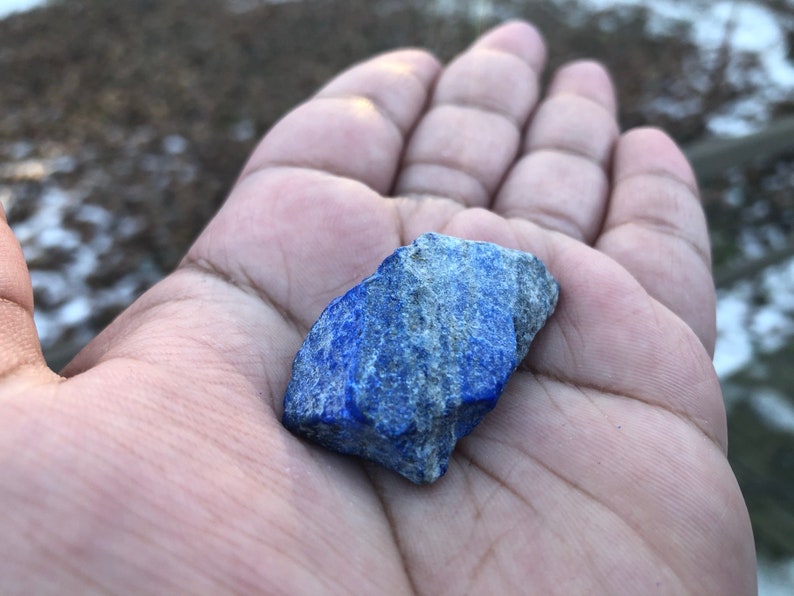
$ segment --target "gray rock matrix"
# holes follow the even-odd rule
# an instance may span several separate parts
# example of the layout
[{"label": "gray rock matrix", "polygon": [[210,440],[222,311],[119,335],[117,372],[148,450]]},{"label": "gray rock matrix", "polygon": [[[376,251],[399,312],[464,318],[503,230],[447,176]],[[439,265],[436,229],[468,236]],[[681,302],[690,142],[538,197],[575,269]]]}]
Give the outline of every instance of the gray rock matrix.
[{"label": "gray rock matrix", "polygon": [[430,232],[386,258],[374,274],[331,302],[314,324],[294,360],[292,377],[285,394],[283,424],[291,431],[338,453],[353,454],[379,463],[418,484],[431,483],[444,474],[457,440],[469,433],[495,405],[511,374],[526,355],[532,340],[554,310],[559,296],[559,285],[536,256],[485,242],[464,240]]}]

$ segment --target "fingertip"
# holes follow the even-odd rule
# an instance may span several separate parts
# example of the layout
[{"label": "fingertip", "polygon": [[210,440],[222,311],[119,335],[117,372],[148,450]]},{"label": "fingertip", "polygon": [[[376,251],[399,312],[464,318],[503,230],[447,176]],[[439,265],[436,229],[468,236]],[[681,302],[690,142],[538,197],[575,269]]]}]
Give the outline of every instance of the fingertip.
[{"label": "fingertip", "polygon": [[694,170],[680,147],[664,130],[651,126],[632,129],[623,134],[617,145],[614,162],[615,182],[640,174],[655,173],[674,178],[687,186],[695,195],[699,195],[698,187]]},{"label": "fingertip", "polygon": [[548,95],[561,94],[573,94],[586,97],[603,107],[614,117],[617,112],[617,100],[614,86],[611,75],[605,65],[598,61],[589,59],[570,61],[561,66],[555,74],[548,88]]},{"label": "fingertip", "polygon": [[397,79],[409,76],[414,78],[423,85],[427,86],[432,84],[441,69],[442,65],[438,58],[431,52],[423,48],[407,47],[382,53],[352,66],[325,84],[316,95],[320,97],[324,95],[338,95],[358,90],[368,79],[381,73],[381,78],[385,75],[391,75]]},{"label": "fingertip", "polygon": [[536,73],[542,71],[545,65],[547,53],[545,40],[537,28],[525,21],[511,20],[495,27],[486,32],[475,42],[474,46],[510,53],[520,58],[529,64]]},{"label": "fingertip", "polygon": [[391,118],[404,135],[415,125],[416,109],[406,109],[406,106],[423,105],[442,68],[441,62],[429,51],[419,48],[404,48],[383,53],[353,66],[328,82],[317,93],[314,98],[342,98],[369,97]]}]

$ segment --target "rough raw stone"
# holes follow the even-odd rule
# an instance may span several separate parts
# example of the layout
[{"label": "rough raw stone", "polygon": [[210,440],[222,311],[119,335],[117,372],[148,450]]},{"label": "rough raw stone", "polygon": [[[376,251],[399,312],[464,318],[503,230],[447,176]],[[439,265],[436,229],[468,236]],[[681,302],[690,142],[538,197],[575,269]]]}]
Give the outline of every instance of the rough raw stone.
[{"label": "rough raw stone", "polygon": [[283,423],[290,430],[332,450],[373,460],[417,483],[431,483],[445,473],[456,440],[468,434],[495,405],[510,375],[528,352],[530,343],[556,307],[560,286],[535,256],[488,243],[463,240],[438,234],[424,234],[411,245],[399,248],[380,265],[377,272],[329,304],[308,334],[293,363],[292,377],[285,396]]}]

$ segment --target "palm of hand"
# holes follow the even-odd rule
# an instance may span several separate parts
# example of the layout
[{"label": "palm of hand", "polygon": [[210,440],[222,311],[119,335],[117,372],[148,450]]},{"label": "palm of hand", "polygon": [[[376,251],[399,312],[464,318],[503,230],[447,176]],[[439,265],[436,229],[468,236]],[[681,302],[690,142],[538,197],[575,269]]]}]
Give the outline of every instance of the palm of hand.
[{"label": "palm of hand", "polygon": [[[6,464],[11,506],[40,523],[43,535],[1,563],[18,572],[50,550],[70,554],[50,571],[65,587],[94,582],[100,587],[261,590],[267,592],[447,593],[476,592],[645,593],[658,586],[663,592],[736,593],[753,589],[753,547],[744,505],[725,457],[726,433],[720,391],[708,357],[714,343],[713,302],[705,227],[686,160],[663,134],[646,129],[618,137],[612,89],[602,69],[582,62],[558,71],[545,102],[535,106],[543,44],[524,24],[494,30],[440,74],[432,57],[409,50],[379,57],[344,74],[276,126],[255,153],[227,203],[175,272],[138,301],[66,369],[67,381],[54,382],[35,356],[7,376],[0,402],[3,412],[0,440],[7,454],[23,445],[27,457]],[[377,467],[325,452],[290,435],[280,426],[281,402],[296,349],[325,304],[370,273],[395,248],[430,230],[490,241],[536,253],[562,284],[561,304],[492,414],[458,446],[446,477],[431,487],[418,488]]]}]

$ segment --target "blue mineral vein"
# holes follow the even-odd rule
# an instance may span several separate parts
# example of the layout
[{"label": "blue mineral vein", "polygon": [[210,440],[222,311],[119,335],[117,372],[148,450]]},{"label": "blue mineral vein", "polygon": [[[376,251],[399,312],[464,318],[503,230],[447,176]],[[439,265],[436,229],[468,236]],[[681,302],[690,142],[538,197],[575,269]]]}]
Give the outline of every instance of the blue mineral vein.
[{"label": "blue mineral vein", "polygon": [[559,295],[559,285],[536,256],[489,243],[465,240],[429,232],[386,258],[374,274],[329,304],[309,332],[293,363],[292,377],[284,399],[283,425],[293,432],[336,452],[355,455],[378,463],[419,484],[432,483],[445,473],[457,440],[469,433],[496,404],[510,376],[526,355],[532,340],[554,311]]}]

